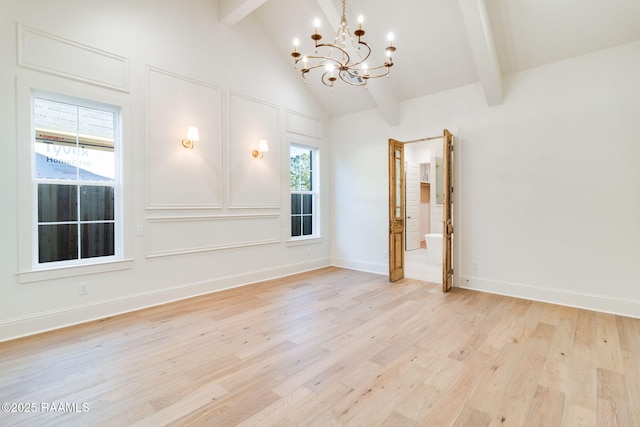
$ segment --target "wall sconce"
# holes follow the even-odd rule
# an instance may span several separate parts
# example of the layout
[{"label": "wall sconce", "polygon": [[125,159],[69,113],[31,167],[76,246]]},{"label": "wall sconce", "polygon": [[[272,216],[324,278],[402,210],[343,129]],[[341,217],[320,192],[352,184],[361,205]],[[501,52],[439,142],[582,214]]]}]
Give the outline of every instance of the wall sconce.
[{"label": "wall sconce", "polygon": [[254,158],[258,158],[262,159],[264,155],[264,153],[269,151],[268,143],[265,139],[259,141],[259,146],[257,150],[252,150],[252,155]]},{"label": "wall sconce", "polygon": [[198,128],[195,126],[191,126],[188,128],[187,137],[184,139],[182,139],[182,143],[183,147],[191,149],[193,149],[194,145],[194,142],[199,141],[199,135]]}]

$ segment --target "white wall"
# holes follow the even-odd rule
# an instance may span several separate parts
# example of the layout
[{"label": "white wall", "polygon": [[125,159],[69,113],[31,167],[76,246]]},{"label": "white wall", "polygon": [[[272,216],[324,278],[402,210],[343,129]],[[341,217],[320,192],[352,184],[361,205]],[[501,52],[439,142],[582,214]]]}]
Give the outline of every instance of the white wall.
[{"label": "white wall", "polygon": [[[292,141],[320,147],[324,173],[321,184],[321,198],[330,199],[330,163],[326,114],[310,96],[298,76],[285,61],[272,60],[282,55],[268,40],[258,23],[250,16],[231,28],[218,24],[215,0],[193,0],[177,2],[114,0],[109,2],[8,0],[3,3],[0,25],[0,125],[3,132],[0,161],[1,214],[0,267],[0,340],[20,336],[159,303],[329,265],[330,211],[326,202],[320,216],[324,237],[305,245],[289,243],[288,146]],[[29,94],[32,87],[112,103],[123,107],[124,133],[124,197],[125,261],[114,266],[31,273],[31,216]],[[190,124],[199,125],[201,139],[193,150],[186,150],[179,144]],[[261,161],[251,157],[251,150],[266,136],[271,149]],[[88,295],[78,296],[78,285],[87,282]],[[136,237],[136,226],[142,226],[145,234]]]},{"label": "white wall", "polygon": [[[640,317],[640,119],[640,43],[634,43],[504,77],[505,99],[501,106],[487,108],[479,84],[404,102],[401,107],[401,124],[393,129],[385,125],[375,110],[332,120],[331,135],[335,185],[333,257],[334,264],[387,273],[387,139],[409,140],[435,135],[443,128],[455,129],[454,217],[456,221],[455,280],[459,286]],[[472,261],[477,261],[478,270],[472,270]]]}]

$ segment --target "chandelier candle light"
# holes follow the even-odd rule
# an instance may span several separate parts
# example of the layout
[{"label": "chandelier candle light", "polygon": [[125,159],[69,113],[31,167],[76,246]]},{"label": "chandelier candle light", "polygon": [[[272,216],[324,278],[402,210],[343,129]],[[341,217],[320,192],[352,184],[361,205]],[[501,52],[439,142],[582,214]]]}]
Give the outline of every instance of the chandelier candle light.
[{"label": "chandelier candle light", "polygon": [[333,43],[320,43],[322,36],[318,31],[320,24],[319,19],[314,20],[315,32],[310,36],[315,44],[315,55],[303,55],[298,51],[299,39],[294,39],[294,50],[291,55],[297,68],[298,63],[302,61],[301,73],[305,81],[308,73],[312,70],[320,68],[325,71],[321,76],[322,83],[333,88],[334,84],[338,77],[346,83],[356,86],[365,86],[369,79],[383,77],[389,75],[390,69],[393,65],[392,55],[396,49],[393,43],[393,33],[388,34],[389,43],[385,50],[387,60],[382,64],[375,67],[369,67],[365,61],[371,56],[371,48],[362,38],[365,32],[362,26],[363,22],[362,14],[358,18],[358,28],[351,35],[346,16],[346,0],[342,0],[342,14],[339,26]]}]

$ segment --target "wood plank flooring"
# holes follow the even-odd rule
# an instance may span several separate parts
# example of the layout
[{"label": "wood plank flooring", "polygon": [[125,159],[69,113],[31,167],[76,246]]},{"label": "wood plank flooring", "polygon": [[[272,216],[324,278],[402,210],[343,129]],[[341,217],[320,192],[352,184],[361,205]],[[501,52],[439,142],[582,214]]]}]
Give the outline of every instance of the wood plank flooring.
[{"label": "wood plank flooring", "polygon": [[[333,268],[320,270],[204,296],[0,344],[0,402],[10,402],[0,413],[0,425],[209,426],[640,426],[640,320],[458,289],[443,295],[439,285],[407,279],[391,285],[384,276]],[[33,404],[29,413],[6,412],[6,408],[25,411],[25,404]]]}]

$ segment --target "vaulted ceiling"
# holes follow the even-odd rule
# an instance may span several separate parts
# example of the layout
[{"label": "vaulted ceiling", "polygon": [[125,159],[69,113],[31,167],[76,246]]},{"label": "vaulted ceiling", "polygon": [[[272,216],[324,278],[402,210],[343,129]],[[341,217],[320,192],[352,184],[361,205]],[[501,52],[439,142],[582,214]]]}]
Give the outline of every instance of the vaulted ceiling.
[{"label": "vaulted ceiling", "polygon": [[[396,50],[390,78],[370,79],[366,89],[337,82],[332,90],[322,84],[318,75],[309,75],[306,86],[333,117],[341,116],[377,107],[390,125],[398,124],[398,103],[405,100],[475,83],[481,83],[488,106],[500,105],[504,97],[502,79],[505,75],[627,43],[640,40],[640,0],[347,0],[346,15],[352,30],[357,26],[356,16],[364,15],[365,39],[372,47],[379,62],[383,62],[387,32],[394,31]],[[218,0],[219,20],[226,25],[233,25],[252,13],[265,29],[285,61],[290,61],[293,73],[292,41],[296,36],[301,40],[300,51],[312,51],[313,18],[319,18],[324,39],[333,40],[339,21],[342,7],[340,0]]]}]

